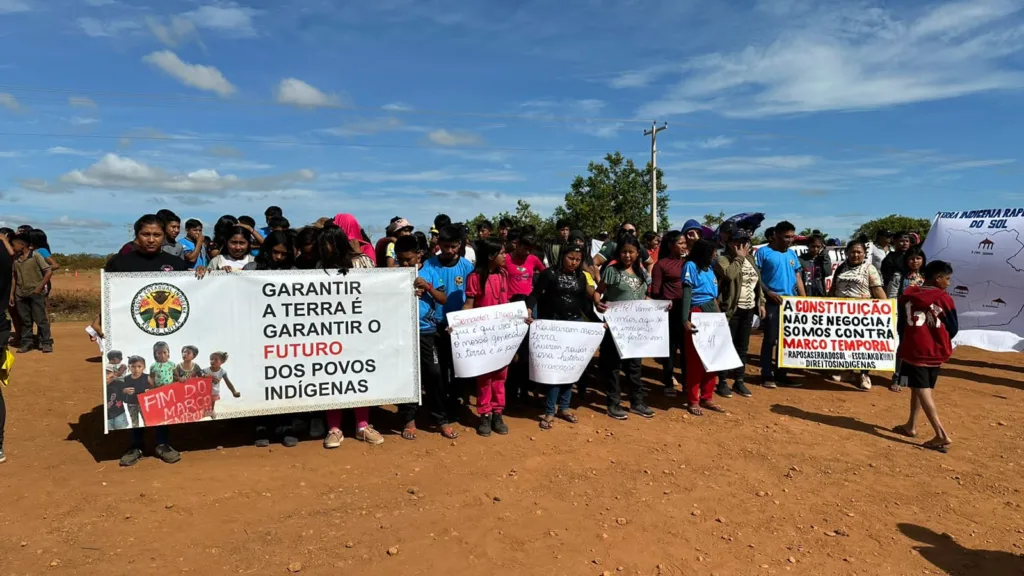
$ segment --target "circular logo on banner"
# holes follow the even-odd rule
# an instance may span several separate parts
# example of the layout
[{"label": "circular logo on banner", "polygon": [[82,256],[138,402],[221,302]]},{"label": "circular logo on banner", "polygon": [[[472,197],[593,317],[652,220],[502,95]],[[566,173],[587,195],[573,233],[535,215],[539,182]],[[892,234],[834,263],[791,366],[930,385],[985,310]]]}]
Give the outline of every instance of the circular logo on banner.
[{"label": "circular logo on banner", "polygon": [[171,334],[179,330],[185,323],[189,314],[189,304],[183,292],[175,286],[162,283],[147,285],[137,293],[132,302],[132,317],[136,325],[143,331],[151,335],[160,336]]}]

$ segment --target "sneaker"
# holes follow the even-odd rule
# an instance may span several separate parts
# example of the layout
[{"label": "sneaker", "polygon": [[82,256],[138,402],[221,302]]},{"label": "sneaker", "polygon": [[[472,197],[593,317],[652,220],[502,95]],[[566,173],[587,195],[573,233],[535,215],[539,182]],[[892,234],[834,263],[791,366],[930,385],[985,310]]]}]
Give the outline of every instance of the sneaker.
[{"label": "sneaker", "polygon": [[483,414],[479,416],[480,420],[477,427],[477,433],[479,436],[486,437],[490,436],[492,431],[492,417],[489,413],[487,414]]},{"label": "sneaker", "polygon": [[844,373],[840,372],[830,375],[829,378],[834,382],[839,383],[843,382],[844,377]]},{"label": "sneaker", "polygon": [[142,451],[138,449],[130,449],[122,456],[119,463],[121,467],[126,467],[135,466],[142,457]]},{"label": "sneaker", "polygon": [[732,391],[741,396],[745,398],[751,398],[752,394],[745,384],[742,380],[738,380],[733,383]]},{"label": "sneaker", "polygon": [[275,435],[281,439],[281,443],[284,447],[291,448],[297,446],[298,442],[298,434],[293,427],[283,426],[279,426],[275,431]]},{"label": "sneaker", "polygon": [[379,445],[384,443],[384,437],[371,426],[367,426],[357,432],[356,439],[372,445]]},{"label": "sneaker", "polygon": [[723,380],[719,380],[719,381],[716,387],[715,393],[724,398],[732,398],[733,394],[728,385]]},{"label": "sneaker", "polygon": [[42,344],[40,348],[42,353],[46,354],[47,353],[53,353],[53,345],[51,344]]},{"label": "sneaker", "polygon": [[310,437],[315,438],[320,438],[325,436],[326,430],[323,420],[319,418],[313,418],[310,422],[309,429],[309,433]]},{"label": "sneaker", "polygon": [[775,381],[778,386],[788,388],[798,388],[803,387],[801,383],[794,381],[789,378],[785,376],[776,377]]},{"label": "sneaker", "polygon": [[630,411],[635,414],[647,419],[653,418],[655,414],[654,411],[644,404],[642,403],[638,403],[636,404],[632,404]]},{"label": "sneaker", "polygon": [[34,349],[34,345],[30,344],[20,346],[17,350],[17,353],[22,354],[30,352]]},{"label": "sneaker", "polygon": [[329,431],[326,436],[323,443],[325,449],[334,449],[340,447],[344,438],[342,432],[339,430],[335,429]]},{"label": "sneaker", "polygon": [[504,423],[502,413],[493,413],[491,420],[491,429],[496,433],[500,435],[506,435],[510,432],[508,426]]},{"label": "sneaker", "polygon": [[255,447],[262,448],[269,447],[270,443],[269,433],[266,427],[262,426],[257,426],[255,432],[256,439],[254,443]]},{"label": "sneaker", "polygon": [[155,454],[163,463],[172,464],[179,462],[181,458],[180,453],[169,445],[164,443],[163,445],[158,445],[155,449]]},{"label": "sneaker", "polygon": [[621,405],[616,404],[609,407],[607,411],[608,416],[614,419],[619,420],[628,420],[628,413],[623,409]]},{"label": "sneaker", "polygon": [[768,379],[769,380],[764,380],[762,383],[762,387],[766,388],[767,389],[776,389],[777,387],[776,383],[772,380]]},{"label": "sneaker", "polygon": [[670,387],[664,387],[664,396],[673,398],[678,396],[678,390],[674,386]]},{"label": "sneaker", "polygon": [[872,382],[869,375],[863,373],[860,377],[860,382],[858,386],[859,390],[867,391],[871,390],[872,386]]},{"label": "sneaker", "polygon": [[6,456],[3,450],[1,448],[0,451],[0,463],[2,463],[6,462]]}]

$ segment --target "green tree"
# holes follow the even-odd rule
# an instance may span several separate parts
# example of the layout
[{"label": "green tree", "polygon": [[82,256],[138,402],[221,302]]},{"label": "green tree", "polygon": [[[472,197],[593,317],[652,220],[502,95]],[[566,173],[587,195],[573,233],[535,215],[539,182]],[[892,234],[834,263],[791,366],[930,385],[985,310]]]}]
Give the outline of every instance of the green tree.
[{"label": "green tree", "polygon": [[[591,235],[601,232],[612,232],[619,223],[628,222],[635,225],[641,233],[651,229],[651,185],[649,164],[642,170],[637,168],[632,159],[625,158],[619,151],[605,155],[604,162],[590,162],[587,169],[588,173],[585,177],[577,175],[565,197],[565,205],[555,210],[555,218],[567,218],[580,229]],[[661,169],[657,171],[658,187],[658,211],[659,231],[669,228],[668,211],[669,198]]]},{"label": "green tree", "polygon": [[[806,228],[800,231],[798,235],[803,236],[811,236],[814,231],[812,228]],[[829,234],[825,232],[820,232],[820,234],[825,241],[829,238]]]},{"label": "green tree", "polygon": [[860,225],[851,237],[856,238],[863,234],[867,236],[869,240],[874,240],[875,235],[878,231],[899,232],[914,232],[920,235],[922,243],[931,227],[931,220],[926,218],[916,218],[895,214],[891,214],[882,218],[878,218],[867,222]]},{"label": "green tree", "polygon": [[513,222],[513,226],[519,228],[531,226],[537,229],[537,240],[543,241],[554,236],[554,220],[551,218],[545,219],[536,212],[527,201],[520,199],[517,200],[515,212],[511,213],[504,211],[496,215],[491,220],[496,227],[501,219],[507,218]]},{"label": "green tree", "polygon": [[723,223],[726,217],[725,211],[720,211],[718,215],[710,214],[705,214],[703,218],[702,225],[706,226],[710,228],[715,229]]}]

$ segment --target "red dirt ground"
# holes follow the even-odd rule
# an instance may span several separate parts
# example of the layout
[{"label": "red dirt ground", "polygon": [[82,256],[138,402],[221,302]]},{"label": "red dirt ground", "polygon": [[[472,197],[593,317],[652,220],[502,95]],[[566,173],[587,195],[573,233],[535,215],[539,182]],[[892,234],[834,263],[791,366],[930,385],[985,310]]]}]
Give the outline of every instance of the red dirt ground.
[{"label": "red dirt ground", "polygon": [[[371,447],[348,438],[339,450],[327,451],[311,439],[292,449],[251,447],[247,423],[226,421],[173,428],[173,444],[185,454],[173,467],[148,457],[131,469],[119,469],[117,461],[128,440],[124,434],[102,435],[98,351],[82,332],[84,323],[55,325],[56,353],[20,355],[8,390],[7,462],[0,467],[0,575],[39,574],[308,574],[413,575],[417,574],[662,575],[828,574],[843,575],[974,574],[987,576],[1024,575],[1024,417],[1024,358],[961,348],[942,374],[937,395],[942,415],[956,445],[947,456],[924,450],[886,430],[906,417],[908,393],[895,394],[880,385],[868,394],[809,375],[802,390],[754,390],[755,398],[724,400],[730,416],[685,417],[679,400],[652,394],[655,419],[608,420],[593,391],[574,428],[560,422],[553,431],[539,431],[532,410],[511,415],[511,435],[481,439],[466,427],[455,443],[423,430],[415,443],[389,433],[383,446]],[[395,423],[391,406],[372,415],[378,429],[388,432]],[[645,375],[652,381],[659,373],[652,365]]]}]

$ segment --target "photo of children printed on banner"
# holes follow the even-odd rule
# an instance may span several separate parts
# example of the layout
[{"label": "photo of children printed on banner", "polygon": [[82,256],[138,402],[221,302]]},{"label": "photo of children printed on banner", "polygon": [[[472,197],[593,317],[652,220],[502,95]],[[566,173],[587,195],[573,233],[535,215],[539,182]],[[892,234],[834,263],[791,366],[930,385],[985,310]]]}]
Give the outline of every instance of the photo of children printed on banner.
[{"label": "photo of children printed on banner", "polygon": [[200,351],[196,346],[186,345],[181,350],[181,361],[177,363],[170,361],[170,347],[166,342],[160,341],[153,345],[150,364],[142,355],[129,356],[126,363],[123,352],[114,350],[107,353],[105,370],[107,430],[114,430],[217,419],[216,407],[221,398],[221,386],[225,385],[230,394],[227,398],[237,398],[241,396],[229,378],[225,365],[228,360],[228,352],[218,351],[209,354],[209,368],[203,368],[197,360]]}]

